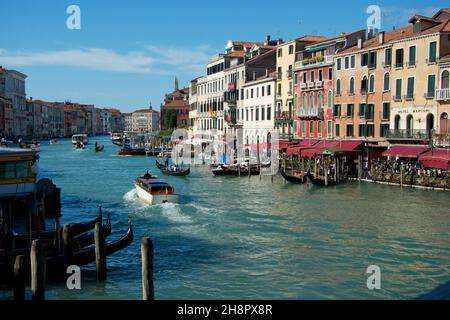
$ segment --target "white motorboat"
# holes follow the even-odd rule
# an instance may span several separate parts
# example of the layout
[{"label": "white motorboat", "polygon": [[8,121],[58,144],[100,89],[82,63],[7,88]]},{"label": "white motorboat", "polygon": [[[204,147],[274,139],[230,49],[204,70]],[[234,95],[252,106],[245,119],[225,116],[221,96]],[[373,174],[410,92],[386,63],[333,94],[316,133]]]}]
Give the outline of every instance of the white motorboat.
[{"label": "white motorboat", "polygon": [[174,187],[167,183],[165,180],[154,177],[148,179],[142,178],[138,178],[135,183],[137,194],[140,199],[152,205],[167,203],[178,203],[179,199],[179,195],[174,192]]}]

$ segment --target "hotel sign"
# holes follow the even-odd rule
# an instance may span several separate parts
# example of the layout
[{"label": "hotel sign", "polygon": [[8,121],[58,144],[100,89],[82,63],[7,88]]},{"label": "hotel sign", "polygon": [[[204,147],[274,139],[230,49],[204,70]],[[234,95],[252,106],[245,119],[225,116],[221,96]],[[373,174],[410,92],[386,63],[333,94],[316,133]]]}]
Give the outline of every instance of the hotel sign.
[{"label": "hotel sign", "polygon": [[410,115],[408,114],[415,115],[420,115],[435,114],[436,112],[436,106],[415,106],[413,107],[407,107],[393,108],[393,110],[395,114],[404,115]]}]

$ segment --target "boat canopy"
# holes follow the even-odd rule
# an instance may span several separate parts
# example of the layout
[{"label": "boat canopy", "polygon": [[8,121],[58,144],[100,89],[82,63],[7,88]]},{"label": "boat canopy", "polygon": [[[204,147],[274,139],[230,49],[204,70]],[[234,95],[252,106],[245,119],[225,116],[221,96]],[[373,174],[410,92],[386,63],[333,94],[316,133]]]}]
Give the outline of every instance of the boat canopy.
[{"label": "boat canopy", "polygon": [[430,150],[430,147],[421,145],[396,145],[391,148],[383,153],[383,156],[388,157],[410,158],[417,159],[422,154]]},{"label": "boat canopy", "polygon": [[419,159],[422,163],[423,167],[428,168],[441,169],[446,170],[450,170],[450,149],[432,149],[422,154]]}]

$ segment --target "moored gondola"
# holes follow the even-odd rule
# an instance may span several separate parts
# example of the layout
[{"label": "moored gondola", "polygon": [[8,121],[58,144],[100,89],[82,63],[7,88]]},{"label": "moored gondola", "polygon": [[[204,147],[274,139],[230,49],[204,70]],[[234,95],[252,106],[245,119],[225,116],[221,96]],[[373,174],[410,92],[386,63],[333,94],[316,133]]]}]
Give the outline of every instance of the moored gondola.
[{"label": "moored gondola", "polygon": [[100,152],[104,151],[104,148],[106,147],[102,146],[96,146],[95,148],[95,152]]},{"label": "moored gondola", "polygon": [[328,185],[326,183],[324,178],[316,178],[310,173],[308,173],[308,178],[312,184],[316,185],[317,186],[323,186],[321,187],[330,186],[335,184],[334,178],[333,180],[330,176],[328,180]]},{"label": "moored gondola", "polygon": [[284,171],[286,170],[282,169],[281,172],[282,177],[287,181],[291,183],[299,184],[303,184],[306,183],[307,179],[307,175],[303,173],[299,173],[296,175],[289,175]]}]

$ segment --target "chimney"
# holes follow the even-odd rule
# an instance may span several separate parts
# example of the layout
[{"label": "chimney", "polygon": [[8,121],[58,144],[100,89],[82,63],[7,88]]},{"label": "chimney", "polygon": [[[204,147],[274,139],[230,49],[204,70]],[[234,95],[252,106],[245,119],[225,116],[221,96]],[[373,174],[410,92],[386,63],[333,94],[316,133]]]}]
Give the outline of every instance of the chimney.
[{"label": "chimney", "polygon": [[380,32],[378,36],[379,40],[379,44],[382,44],[380,45],[384,44],[384,40],[385,40],[384,38],[385,34],[384,32]]},{"label": "chimney", "polygon": [[358,49],[362,49],[362,45],[363,41],[362,38],[358,38]]},{"label": "chimney", "polygon": [[283,43],[283,39],[282,38],[278,38],[277,41],[277,45],[279,45]]},{"label": "chimney", "polygon": [[367,39],[370,39],[374,37],[374,29],[372,27],[368,27],[367,34]]},{"label": "chimney", "polygon": [[269,35],[267,35],[266,38],[266,45],[269,45],[271,40],[271,36]]},{"label": "chimney", "polygon": [[269,73],[269,71],[267,67],[266,69],[266,77],[268,77]]}]

